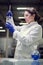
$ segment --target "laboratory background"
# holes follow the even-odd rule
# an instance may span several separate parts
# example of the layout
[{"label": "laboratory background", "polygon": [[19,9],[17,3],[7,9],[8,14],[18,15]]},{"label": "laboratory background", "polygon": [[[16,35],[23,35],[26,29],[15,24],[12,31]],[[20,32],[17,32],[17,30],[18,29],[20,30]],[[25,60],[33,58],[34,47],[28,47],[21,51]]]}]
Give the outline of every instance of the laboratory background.
[{"label": "laboratory background", "polygon": [[14,38],[13,40],[12,33],[11,33],[5,28],[6,16],[7,11],[8,12],[10,5],[11,7],[11,11],[13,14],[13,18],[16,26],[19,26],[17,25],[22,26],[25,22],[23,15],[25,9],[29,7],[33,7],[36,8],[40,15],[42,20],[39,22],[38,22],[42,27],[42,40],[39,41],[40,44],[38,45],[37,49],[40,53],[41,56],[40,59],[43,59],[43,0],[0,0],[0,58],[14,58],[15,50],[17,42],[16,38],[15,40]]}]

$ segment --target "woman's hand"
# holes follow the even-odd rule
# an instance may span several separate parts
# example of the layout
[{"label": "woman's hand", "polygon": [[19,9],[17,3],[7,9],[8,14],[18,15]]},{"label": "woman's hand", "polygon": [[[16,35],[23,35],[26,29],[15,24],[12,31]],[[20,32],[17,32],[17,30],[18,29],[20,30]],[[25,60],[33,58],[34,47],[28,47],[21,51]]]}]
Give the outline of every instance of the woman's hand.
[{"label": "woman's hand", "polygon": [[9,30],[12,34],[15,30],[12,24],[8,22],[6,22],[5,26],[8,30],[9,28]]}]

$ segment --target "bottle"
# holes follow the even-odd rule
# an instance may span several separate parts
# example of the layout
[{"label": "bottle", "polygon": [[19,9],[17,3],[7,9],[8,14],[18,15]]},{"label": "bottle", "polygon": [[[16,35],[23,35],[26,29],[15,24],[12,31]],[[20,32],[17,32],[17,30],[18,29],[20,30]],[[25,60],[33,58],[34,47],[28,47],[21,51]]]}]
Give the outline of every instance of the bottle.
[{"label": "bottle", "polygon": [[6,15],[6,22],[12,23],[13,19],[13,14],[11,10],[11,6],[10,4],[9,9]]},{"label": "bottle", "polygon": [[[5,28],[7,23],[7,22],[11,24],[12,24],[13,19],[13,15],[11,9],[11,5],[9,5],[9,9],[7,13],[6,14],[6,21]],[[7,34],[6,39],[6,59],[8,56],[8,48],[9,44],[8,46],[9,40],[9,30],[7,28],[7,31],[6,36]]]},{"label": "bottle", "polygon": [[33,51],[32,55],[31,55],[34,60],[38,60],[40,58],[40,54],[38,50],[34,50],[36,51]]},{"label": "bottle", "polygon": [[36,49],[32,52],[31,56],[33,60],[32,64],[30,65],[40,65],[39,58],[40,58],[40,54],[38,50],[35,48]]}]

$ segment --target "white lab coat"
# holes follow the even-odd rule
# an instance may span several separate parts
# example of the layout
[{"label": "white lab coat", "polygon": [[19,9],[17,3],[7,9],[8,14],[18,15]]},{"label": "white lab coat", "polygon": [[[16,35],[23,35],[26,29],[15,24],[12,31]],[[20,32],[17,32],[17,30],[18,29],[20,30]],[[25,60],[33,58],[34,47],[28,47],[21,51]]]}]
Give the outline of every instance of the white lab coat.
[{"label": "white lab coat", "polygon": [[38,42],[41,38],[42,40],[42,27],[36,22],[32,22],[29,24],[25,24],[24,26],[16,27],[15,26],[16,30],[13,34],[13,39],[14,37],[17,41],[16,50],[15,49],[15,54],[14,58],[17,59],[27,59],[31,58],[31,53],[35,50],[35,46],[36,46],[40,43]]}]

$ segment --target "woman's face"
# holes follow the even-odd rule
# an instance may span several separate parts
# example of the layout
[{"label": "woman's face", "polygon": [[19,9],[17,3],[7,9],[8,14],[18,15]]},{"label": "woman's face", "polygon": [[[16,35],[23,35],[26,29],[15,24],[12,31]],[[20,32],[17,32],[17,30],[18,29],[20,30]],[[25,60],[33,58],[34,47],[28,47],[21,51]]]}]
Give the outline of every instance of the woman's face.
[{"label": "woman's face", "polygon": [[32,14],[27,11],[25,11],[24,14],[24,16],[26,23],[29,23],[33,21],[34,19],[33,15],[30,15]]}]

